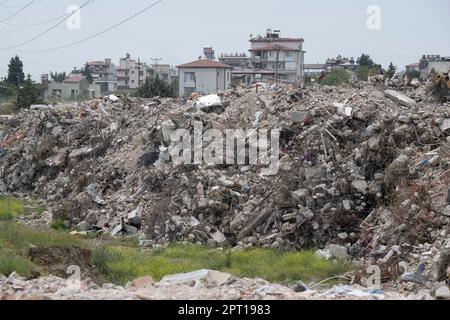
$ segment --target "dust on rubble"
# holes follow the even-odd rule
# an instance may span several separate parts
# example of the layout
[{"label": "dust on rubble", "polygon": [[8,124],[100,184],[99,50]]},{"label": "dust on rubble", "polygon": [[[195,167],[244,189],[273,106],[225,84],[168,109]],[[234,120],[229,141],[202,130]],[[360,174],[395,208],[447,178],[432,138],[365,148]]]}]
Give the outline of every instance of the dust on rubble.
[{"label": "dust on rubble", "polygon": [[[450,105],[425,102],[426,90],[422,87],[397,89],[361,83],[356,86],[316,87],[300,90],[281,85],[263,86],[257,93],[250,89],[237,89],[220,93],[219,98],[190,101],[158,98],[147,100],[123,97],[119,99],[104,98],[76,104],[25,110],[12,118],[1,120],[4,125],[0,132],[0,192],[21,196],[32,196],[45,202],[50,210],[41,219],[29,221],[28,225],[48,224],[48,219],[59,220],[81,232],[107,232],[115,236],[139,235],[143,245],[156,247],[178,241],[241,248],[259,247],[285,249],[317,248],[324,255],[357,260],[362,270],[372,265],[381,267],[383,281],[401,289],[412,290],[448,281],[450,240],[449,235],[450,203],[449,195],[450,169]],[[237,165],[196,165],[174,166],[169,157],[170,135],[176,129],[192,130],[197,121],[202,122],[204,130],[213,128],[223,132],[227,129],[281,129],[280,144],[281,149],[280,170],[276,176],[263,176],[263,166]],[[354,274],[353,283],[362,283],[365,273]]]}]

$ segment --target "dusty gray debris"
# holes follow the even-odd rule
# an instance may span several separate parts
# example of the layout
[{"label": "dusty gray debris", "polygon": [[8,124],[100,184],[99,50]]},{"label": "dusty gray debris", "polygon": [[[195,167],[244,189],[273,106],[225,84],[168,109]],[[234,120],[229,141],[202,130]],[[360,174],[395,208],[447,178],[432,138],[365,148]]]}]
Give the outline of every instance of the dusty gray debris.
[{"label": "dusty gray debris", "polygon": [[412,107],[416,105],[416,101],[397,91],[391,90],[386,90],[385,93],[386,96],[392,99],[396,102],[403,106],[408,107]]}]

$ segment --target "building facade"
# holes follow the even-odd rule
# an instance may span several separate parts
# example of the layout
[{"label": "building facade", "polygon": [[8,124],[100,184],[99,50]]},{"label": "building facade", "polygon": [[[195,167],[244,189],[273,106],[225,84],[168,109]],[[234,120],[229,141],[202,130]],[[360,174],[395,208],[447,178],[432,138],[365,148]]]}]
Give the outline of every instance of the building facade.
[{"label": "building facade", "polygon": [[152,64],[151,67],[154,70],[155,74],[158,74],[159,78],[169,83],[171,82],[171,77],[172,73],[171,70],[171,66],[168,64]]},{"label": "building facade", "polygon": [[61,82],[57,82],[51,81],[47,82],[46,86],[46,90],[44,92],[44,98],[51,97],[67,100],[71,100],[90,99],[101,96],[101,90],[100,85],[90,85],[86,77],[78,74],[69,74],[65,81]]},{"label": "building facade", "polygon": [[145,63],[140,61],[140,59],[137,61],[131,58],[130,54],[127,54],[125,58],[121,58],[119,62],[119,66],[117,69],[118,90],[133,90],[137,89],[144,84],[147,79],[154,79],[156,75],[155,70]]},{"label": "building facade", "polygon": [[275,78],[277,79],[299,84],[300,86],[304,86],[304,54],[303,47],[304,39],[300,38],[285,38],[281,37],[281,31],[268,29],[265,37],[261,36],[250,39],[251,47],[250,51],[251,55],[252,66],[256,69],[260,69],[270,71],[275,73]]},{"label": "building facade", "polygon": [[420,76],[421,79],[427,79],[430,74],[432,70],[442,73],[448,73],[450,70],[450,57],[442,57],[439,55],[423,55],[422,58],[419,63],[419,67],[421,75]]},{"label": "building facade", "polygon": [[305,64],[304,70],[305,74],[305,76],[312,77],[319,76],[322,74],[326,74],[330,70],[328,66],[325,64]]},{"label": "building facade", "polygon": [[187,97],[195,92],[203,94],[209,94],[216,93],[221,90],[226,90],[231,88],[231,75],[232,67],[219,62],[207,59],[201,59],[189,63],[178,66],[179,72],[179,93],[180,97]]},{"label": "building facade", "polygon": [[92,61],[86,63],[85,68],[89,70],[91,74],[93,79],[93,83],[99,85],[101,89],[102,95],[107,93],[116,91],[118,86],[116,66],[113,64],[111,59],[105,59],[105,61]]},{"label": "building facade", "polygon": [[219,62],[230,66],[233,67],[233,70],[240,70],[247,69],[251,67],[251,58],[245,53],[226,53],[221,55],[219,58]]}]

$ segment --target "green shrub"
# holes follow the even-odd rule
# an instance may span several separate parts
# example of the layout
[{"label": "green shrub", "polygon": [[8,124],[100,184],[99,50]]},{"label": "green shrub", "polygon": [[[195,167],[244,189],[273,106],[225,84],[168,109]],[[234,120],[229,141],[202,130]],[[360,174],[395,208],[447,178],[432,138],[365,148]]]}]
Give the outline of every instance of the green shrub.
[{"label": "green shrub", "polygon": [[368,77],[378,75],[380,74],[380,67],[378,66],[371,67],[365,66],[359,66],[356,72],[358,80],[363,81],[368,81]]},{"label": "green shrub", "polygon": [[348,83],[350,79],[350,76],[347,70],[341,69],[333,69],[321,82],[322,85],[336,86]]},{"label": "green shrub", "polygon": [[7,276],[14,272],[15,272],[24,277],[30,277],[36,272],[37,268],[31,261],[26,258],[15,253],[14,251],[0,248],[0,273]]},{"label": "green shrub", "polygon": [[28,215],[29,211],[27,210],[23,201],[14,198],[8,197],[0,197],[0,220],[11,220],[16,216],[24,215]]}]

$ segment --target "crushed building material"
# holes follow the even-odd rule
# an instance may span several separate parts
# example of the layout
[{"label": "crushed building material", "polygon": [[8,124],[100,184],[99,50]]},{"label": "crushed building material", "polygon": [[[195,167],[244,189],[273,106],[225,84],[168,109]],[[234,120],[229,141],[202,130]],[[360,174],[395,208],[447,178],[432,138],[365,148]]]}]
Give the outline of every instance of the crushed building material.
[{"label": "crushed building material", "polygon": [[[314,87],[298,90],[280,84],[276,87],[261,86],[258,91],[243,89],[226,91],[215,97],[205,97],[203,103],[164,98],[148,99],[109,97],[72,105],[60,105],[50,109],[24,110],[13,118],[4,120],[0,132],[0,183],[8,194],[32,196],[47,203],[53,219],[62,220],[73,228],[81,224],[83,231],[100,230],[119,237],[139,234],[144,246],[159,246],[178,241],[241,248],[259,247],[284,249],[325,248],[330,244],[337,245],[335,255],[362,258],[367,262],[382,266],[384,280],[399,279],[402,273],[414,271],[420,260],[425,262],[427,271],[433,270],[438,263],[431,258],[440,251],[449,236],[448,198],[450,153],[446,119],[450,118],[450,108],[441,104],[419,104],[422,94],[410,99],[409,89],[398,92],[367,84],[337,87]],[[204,126],[199,138],[210,128],[222,132],[228,129],[250,130],[247,139],[257,131],[280,129],[280,154],[279,169],[274,176],[265,176],[266,164],[251,165],[248,160],[253,151],[248,141],[244,144],[246,164],[174,164],[170,156],[172,134],[180,128],[194,133],[198,121]],[[407,261],[412,270],[400,270],[399,261]],[[212,143],[204,141],[204,148]]]}]

